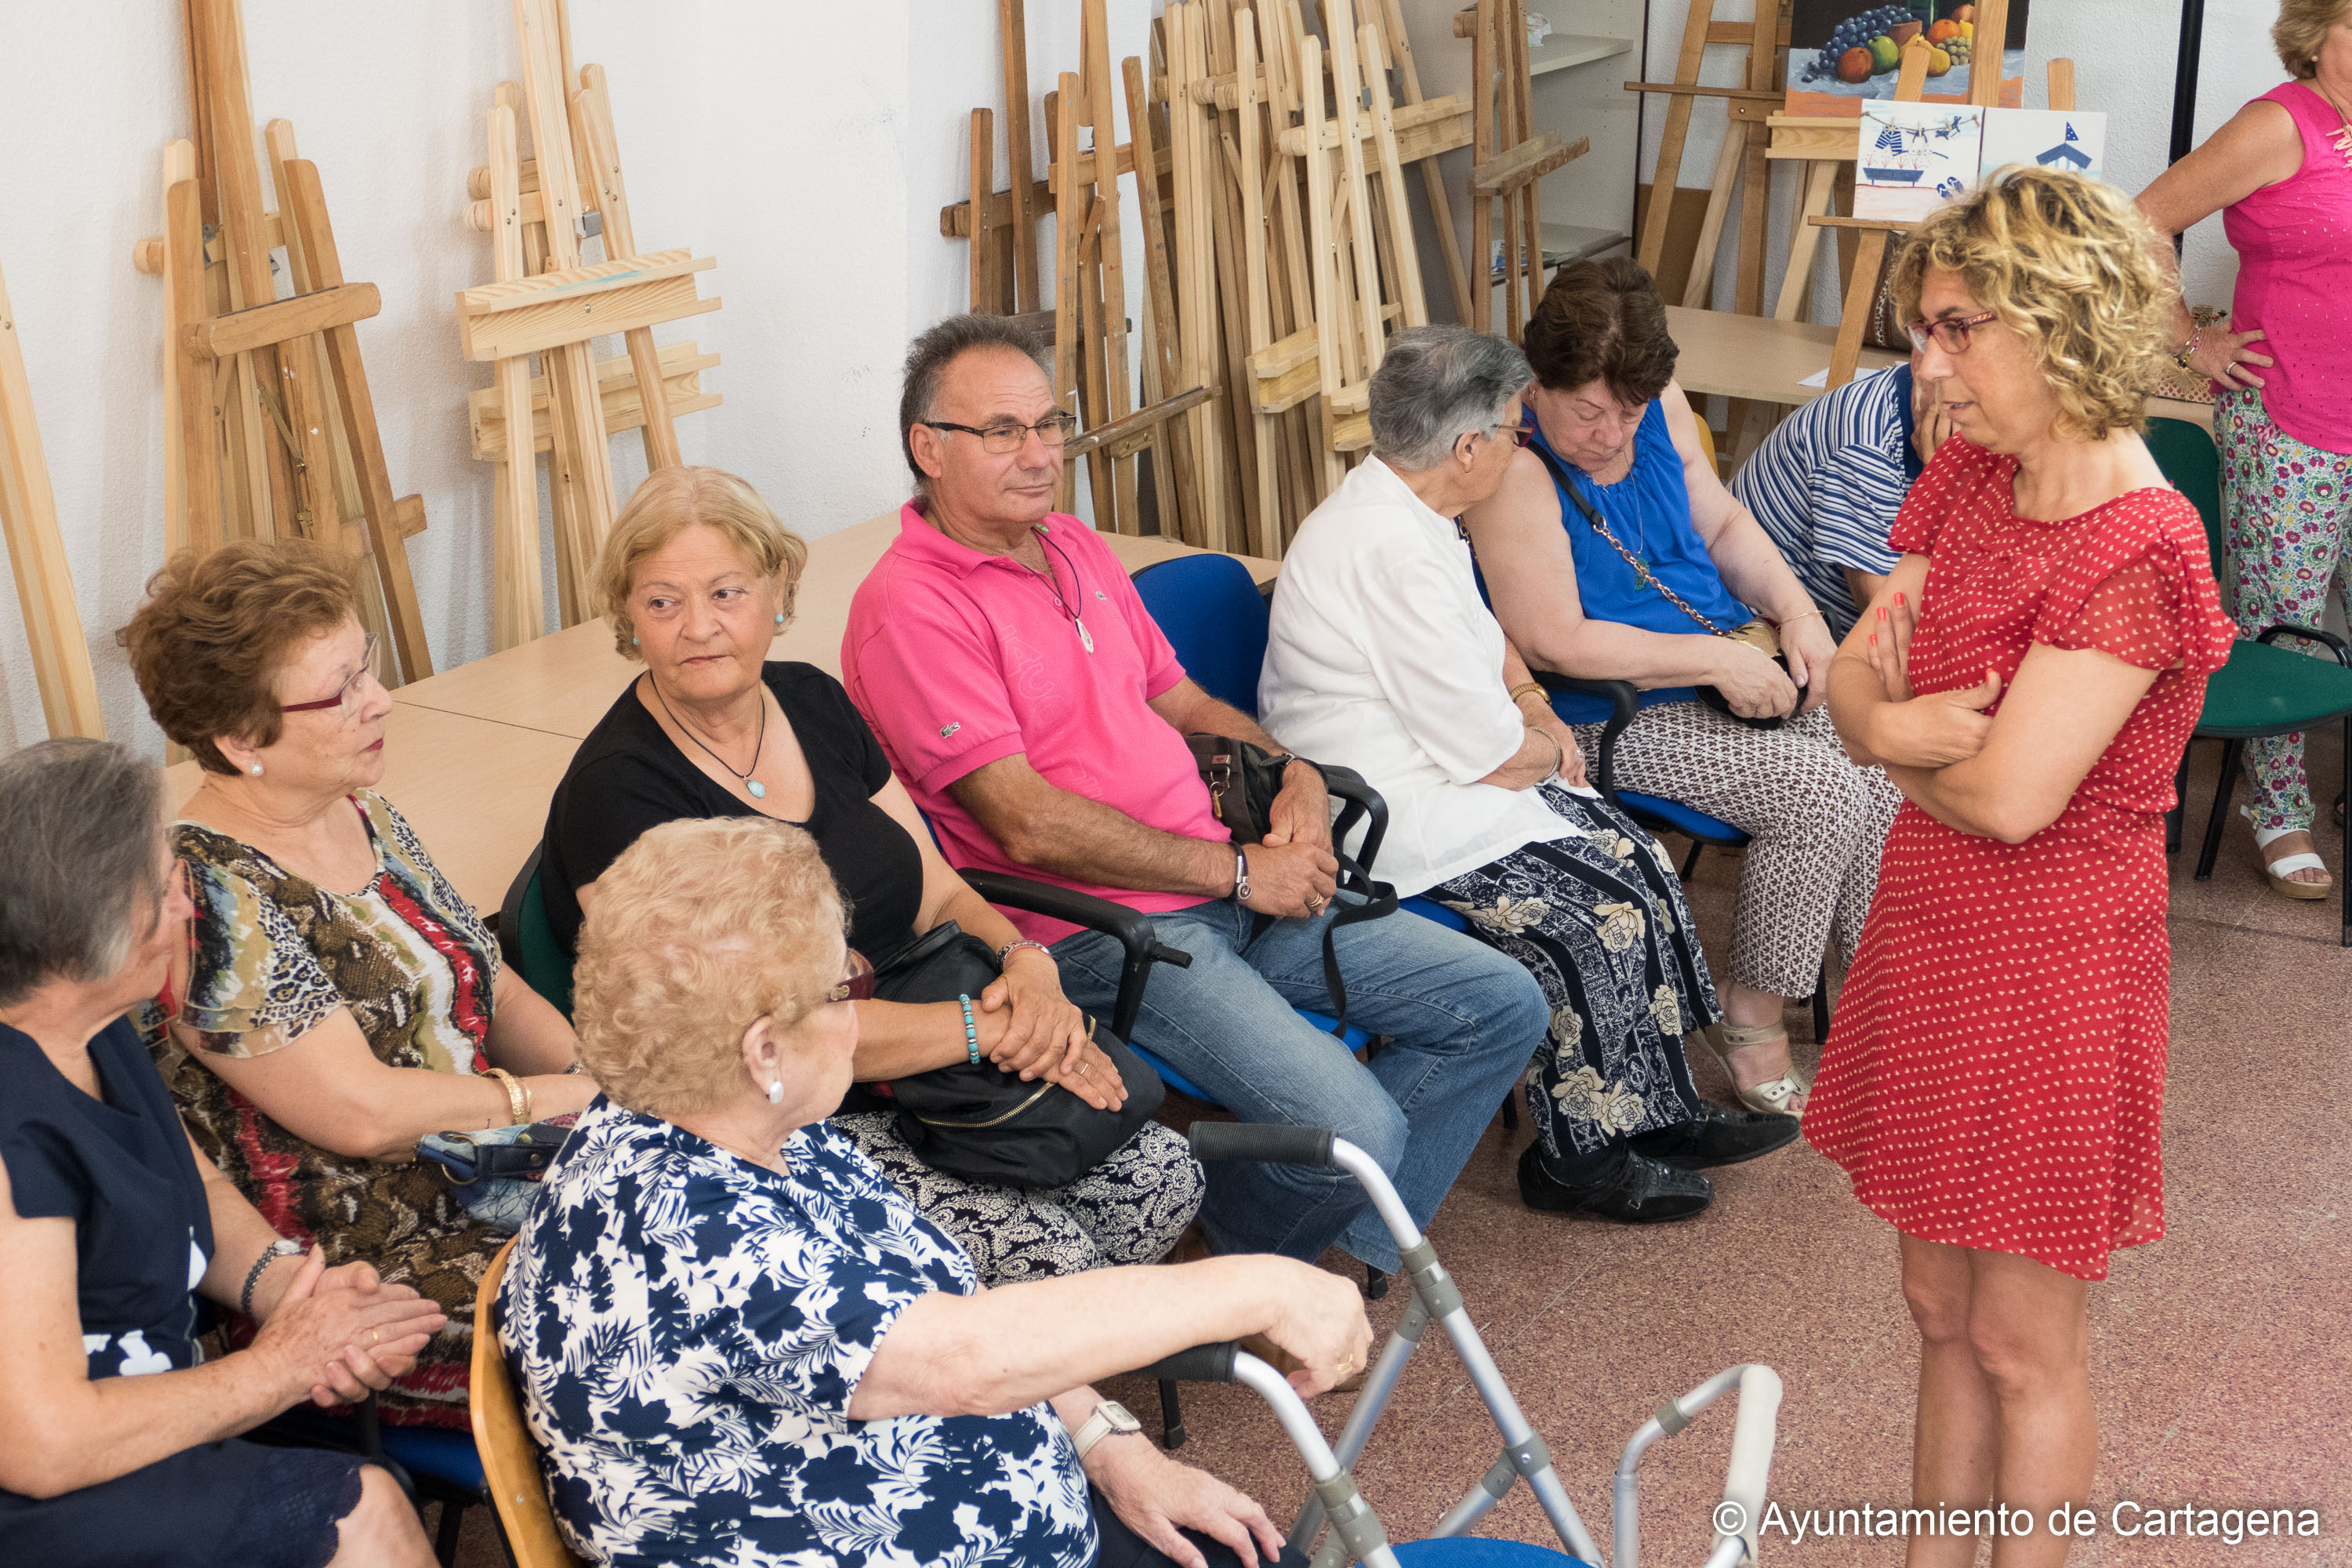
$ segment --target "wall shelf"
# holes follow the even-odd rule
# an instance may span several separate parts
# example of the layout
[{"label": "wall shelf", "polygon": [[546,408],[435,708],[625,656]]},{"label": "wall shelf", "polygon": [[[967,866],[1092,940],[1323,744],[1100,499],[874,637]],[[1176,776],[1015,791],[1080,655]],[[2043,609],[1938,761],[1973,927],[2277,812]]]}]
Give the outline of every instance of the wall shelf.
[{"label": "wall shelf", "polygon": [[1528,50],[1529,75],[1536,78],[1553,71],[1632,54],[1637,46],[1633,38],[1560,33],[1554,32],[1540,47]]}]

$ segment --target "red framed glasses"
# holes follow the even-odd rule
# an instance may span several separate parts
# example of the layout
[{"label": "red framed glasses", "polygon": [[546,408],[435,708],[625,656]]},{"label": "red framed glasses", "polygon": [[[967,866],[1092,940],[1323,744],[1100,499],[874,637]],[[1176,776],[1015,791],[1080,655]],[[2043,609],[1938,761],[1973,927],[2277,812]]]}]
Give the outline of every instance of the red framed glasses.
[{"label": "red framed glasses", "polygon": [[363,689],[366,682],[380,681],[382,662],[379,637],[372,633],[366,636],[360,667],[331,696],[318,700],[279,704],[281,712],[288,713],[341,709],[346,720],[355,713],[364,700]]},{"label": "red framed glasses", "polygon": [[868,1000],[874,998],[876,983],[874,966],[864,955],[853,949],[847,952],[848,971],[843,979],[827,992],[825,998],[827,1004]]}]

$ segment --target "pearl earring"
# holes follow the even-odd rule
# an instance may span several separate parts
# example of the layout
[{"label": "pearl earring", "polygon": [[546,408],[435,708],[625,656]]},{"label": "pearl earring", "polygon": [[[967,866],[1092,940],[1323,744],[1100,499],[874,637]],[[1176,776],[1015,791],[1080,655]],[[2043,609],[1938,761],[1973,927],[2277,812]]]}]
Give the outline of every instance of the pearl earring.
[{"label": "pearl earring", "polygon": [[767,1101],[772,1105],[781,1104],[784,1094],[784,1085],[778,1079],[771,1082],[766,1092]]},{"label": "pearl earring", "polygon": [[260,776],[263,772],[263,765],[257,762],[249,765],[249,773],[254,776]]}]

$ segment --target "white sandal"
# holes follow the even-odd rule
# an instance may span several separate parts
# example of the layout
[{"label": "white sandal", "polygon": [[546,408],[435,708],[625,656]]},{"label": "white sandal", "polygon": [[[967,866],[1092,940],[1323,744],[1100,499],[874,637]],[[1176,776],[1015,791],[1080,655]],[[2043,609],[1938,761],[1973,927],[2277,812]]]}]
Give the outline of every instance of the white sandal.
[{"label": "white sandal", "polygon": [[[2291,880],[2291,873],[2308,869],[2327,870],[2325,861],[2315,853],[2303,852],[2263,860],[2263,874],[2273,890],[2290,900],[2310,901],[2326,899],[2334,889],[2333,877],[2319,882]],[[2254,827],[2252,833],[2259,850],[2267,850],[2270,844],[2289,834],[2308,829],[2284,828],[2269,829]],[[2242,805],[2238,812],[2252,824],[2252,811]]]},{"label": "white sandal", "polygon": [[1766,1114],[1800,1117],[1811,1084],[1792,1065],[1778,1077],[1752,1086],[1740,1087],[1731,1061],[1732,1052],[1778,1040],[1786,1046],[1789,1035],[1784,1025],[1755,1026],[1740,1026],[1727,1022],[1707,1026],[1700,1035],[1731,1079],[1736,1097],[1748,1110]]}]

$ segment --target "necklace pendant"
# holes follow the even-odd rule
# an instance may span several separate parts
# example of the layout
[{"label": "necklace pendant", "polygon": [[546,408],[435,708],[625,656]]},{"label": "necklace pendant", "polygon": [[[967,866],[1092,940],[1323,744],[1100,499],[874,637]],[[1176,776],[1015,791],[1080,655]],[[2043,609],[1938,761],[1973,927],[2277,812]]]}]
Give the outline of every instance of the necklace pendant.
[{"label": "necklace pendant", "polygon": [[1090,633],[1081,617],[1073,617],[1083,649],[1090,655],[1095,651],[1095,644]]},{"label": "necklace pendant", "polygon": [[1653,581],[1652,574],[1646,563],[1636,562],[1634,569],[1637,581],[1643,586],[1649,586]]},{"label": "necklace pendant", "polygon": [[746,780],[748,792],[756,799],[764,799],[767,792],[764,784],[759,782]]}]

